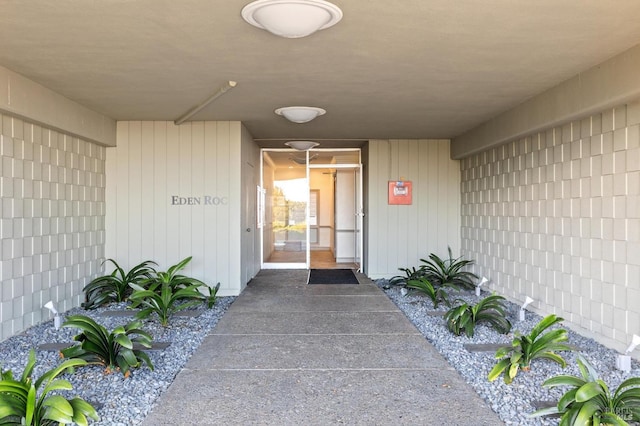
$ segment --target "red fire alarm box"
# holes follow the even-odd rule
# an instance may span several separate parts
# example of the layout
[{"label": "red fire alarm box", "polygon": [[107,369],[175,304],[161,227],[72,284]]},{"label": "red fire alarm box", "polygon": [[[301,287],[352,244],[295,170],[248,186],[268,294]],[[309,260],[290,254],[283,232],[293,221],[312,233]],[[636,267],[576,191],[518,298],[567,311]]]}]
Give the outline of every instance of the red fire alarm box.
[{"label": "red fire alarm box", "polygon": [[388,205],[412,205],[412,181],[388,181]]}]

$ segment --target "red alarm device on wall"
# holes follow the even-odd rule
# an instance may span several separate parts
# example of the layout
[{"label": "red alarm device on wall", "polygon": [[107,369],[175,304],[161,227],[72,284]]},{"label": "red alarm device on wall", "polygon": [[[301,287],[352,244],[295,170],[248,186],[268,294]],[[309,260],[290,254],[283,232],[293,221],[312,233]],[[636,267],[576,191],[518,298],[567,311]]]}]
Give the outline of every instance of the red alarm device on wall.
[{"label": "red alarm device on wall", "polygon": [[412,181],[388,181],[388,205],[412,205]]}]

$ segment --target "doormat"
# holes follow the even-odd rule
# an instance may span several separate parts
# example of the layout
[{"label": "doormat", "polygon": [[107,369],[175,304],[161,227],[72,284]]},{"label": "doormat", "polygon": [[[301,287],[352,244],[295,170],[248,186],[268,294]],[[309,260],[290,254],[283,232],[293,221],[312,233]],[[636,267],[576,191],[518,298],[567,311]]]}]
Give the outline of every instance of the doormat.
[{"label": "doormat", "polygon": [[359,283],[352,269],[310,269],[308,284],[359,284]]}]

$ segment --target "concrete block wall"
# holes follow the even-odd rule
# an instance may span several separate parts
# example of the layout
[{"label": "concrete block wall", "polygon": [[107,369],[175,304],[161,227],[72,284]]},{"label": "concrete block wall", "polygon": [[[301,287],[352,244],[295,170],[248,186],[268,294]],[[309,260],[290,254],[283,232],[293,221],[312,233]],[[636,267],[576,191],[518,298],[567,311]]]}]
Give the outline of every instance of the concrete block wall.
[{"label": "concrete block wall", "polygon": [[636,102],[606,110],[583,119],[545,130],[465,158],[461,161],[462,225],[462,253],[476,262],[475,272],[491,279],[490,288],[514,301],[523,301],[526,295],[535,298],[533,309],[541,314],[555,313],[565,318],[567,325],[594,337],[606,345],[623,351],[634,334],[640,334],[640,103]]},{"label": "concrete block wall", "polygon": [[0,232],[1,236],[0,261],[0,341],[50,317],[49,311],[41,307],[51,299],[61,312],[80,304],[83,300],[82,287],[97,274],[104,256],[105,222],[105,148],[70,135],[39,126],[8,115],[0,115],[0,183],[1,207]]}]

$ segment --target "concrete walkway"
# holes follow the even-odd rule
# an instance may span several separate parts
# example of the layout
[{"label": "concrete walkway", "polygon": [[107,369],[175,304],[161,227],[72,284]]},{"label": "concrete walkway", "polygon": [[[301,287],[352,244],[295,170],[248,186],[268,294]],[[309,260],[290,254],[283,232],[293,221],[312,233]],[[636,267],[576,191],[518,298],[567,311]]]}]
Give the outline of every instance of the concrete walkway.
[{"label": "concrete walkway", "polygon": [[499,425],[503,423],[424,338],[391,301],[366,277],[359,275],[360,285],[306,285],[307,270],[264,270],[259,273],[233,304],[161,398],[158,405],[145,421],[144,425],[327,425],[338,424],[361,425]]}]

